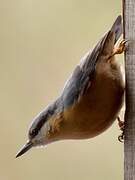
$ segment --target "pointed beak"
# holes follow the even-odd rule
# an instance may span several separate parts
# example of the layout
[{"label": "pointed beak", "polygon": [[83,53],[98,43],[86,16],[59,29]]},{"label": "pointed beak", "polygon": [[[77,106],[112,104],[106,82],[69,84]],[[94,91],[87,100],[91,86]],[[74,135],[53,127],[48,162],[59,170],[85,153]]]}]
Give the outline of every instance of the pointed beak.
[{"label": "pointed beak", "polygon": [[26,152],[30,149],[31,149],[33,145],[32,142],[28,141],[17,154],[16,157],[17,158],[24,154]]}]

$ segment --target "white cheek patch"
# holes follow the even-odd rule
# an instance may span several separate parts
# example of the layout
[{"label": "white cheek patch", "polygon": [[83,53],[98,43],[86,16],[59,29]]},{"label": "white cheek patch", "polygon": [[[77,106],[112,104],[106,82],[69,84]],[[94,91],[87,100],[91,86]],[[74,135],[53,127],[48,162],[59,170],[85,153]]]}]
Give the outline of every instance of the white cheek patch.
[{"label": "white cheek patch", "polygon": [[35,141],[37,141],[36,145],[37,143],[37,146],[41,147],[46,145],[47,143],[48,145],[48,136],[49,124],[47,123],[46,122],[40,130],[37,136],[36,137]]},{"label": "white cheek patch", "polygon": [[43,137],[47,138],[48,131],[50,130],[50,127],[48,123],[46,122],[43,126],[40,131],[40,135]]}]

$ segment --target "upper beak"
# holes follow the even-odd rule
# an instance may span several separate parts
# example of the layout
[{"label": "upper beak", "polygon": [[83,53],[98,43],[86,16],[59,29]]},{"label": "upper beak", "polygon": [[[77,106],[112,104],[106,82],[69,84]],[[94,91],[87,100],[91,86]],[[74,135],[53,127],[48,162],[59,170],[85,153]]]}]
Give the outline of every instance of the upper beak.
[{"label": "upper beak", "polygon": [[28,141],[17,154],[16,157],[16,158],[22,155],[30,149],[31,149],[33,145],[31,141]]}]

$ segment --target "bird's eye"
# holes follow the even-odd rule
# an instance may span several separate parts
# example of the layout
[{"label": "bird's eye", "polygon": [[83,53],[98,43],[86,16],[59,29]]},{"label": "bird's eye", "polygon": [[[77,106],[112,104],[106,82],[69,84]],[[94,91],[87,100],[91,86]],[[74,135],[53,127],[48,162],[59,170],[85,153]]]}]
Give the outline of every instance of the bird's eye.
[{"label": "bird's eye", "polygon": [[33,129],[31,130],[29,135],[31,136],[29,137],[33,137],[36,136],[37,132],[36,129]]}]

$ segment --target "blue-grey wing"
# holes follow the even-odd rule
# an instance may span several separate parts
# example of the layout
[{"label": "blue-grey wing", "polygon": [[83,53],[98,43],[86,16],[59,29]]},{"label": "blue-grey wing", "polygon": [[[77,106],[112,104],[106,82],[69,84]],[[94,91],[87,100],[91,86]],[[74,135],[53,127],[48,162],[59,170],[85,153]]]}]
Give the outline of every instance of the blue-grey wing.
[{"label": "blue-grey wing", "polygon": [[98,58],[104,47],[106,40],[111,32],[113,31],[115,34],[115,43],[119,38],[122,33],[122,27],[121,20],[121,16],[118,16],[110,31],[106,33],[103,37],[97,44],[92,51],[88,52],[81,61],[81,62],[75,69],[73,73],[67,82],[62,93],[62,96],[64,108],[66,108],[74,104],[74,103],[78,102],[79,98],[82,97],[89,85],[92,81],[95,70],[95,67],[98,60]]}]

